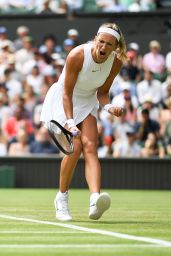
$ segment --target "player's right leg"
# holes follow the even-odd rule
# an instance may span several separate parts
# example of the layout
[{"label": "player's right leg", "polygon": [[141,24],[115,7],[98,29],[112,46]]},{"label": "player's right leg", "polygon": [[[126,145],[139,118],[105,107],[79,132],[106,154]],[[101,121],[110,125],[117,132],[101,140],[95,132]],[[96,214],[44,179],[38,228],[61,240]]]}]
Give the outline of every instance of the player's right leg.
[{"label": "player's right leg", "polygon": [[70,214],[68,203],[68,192],[71,181],[74,171],[75,168],[79,158],[82,151],[82,144],[79,138],[75,138],[74,141],[74,152],[70,155],[65,156],[62,161],[61,163],[60,174],[60,180],[59,191],[56,196],[54,202],[55,207],[56,211],[56,218],[61,221],[67,221],[72,220],[72,218]]}]

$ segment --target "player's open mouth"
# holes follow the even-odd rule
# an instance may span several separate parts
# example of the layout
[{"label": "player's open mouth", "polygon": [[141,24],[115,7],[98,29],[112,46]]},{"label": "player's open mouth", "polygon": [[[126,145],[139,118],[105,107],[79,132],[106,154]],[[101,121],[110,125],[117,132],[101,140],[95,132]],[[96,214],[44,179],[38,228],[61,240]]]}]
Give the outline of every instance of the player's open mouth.
[{"label": "player's open mouth", "polygon": [[103,56],[105,55],[105,52],[101,51],[100,50],[100,55]]}]

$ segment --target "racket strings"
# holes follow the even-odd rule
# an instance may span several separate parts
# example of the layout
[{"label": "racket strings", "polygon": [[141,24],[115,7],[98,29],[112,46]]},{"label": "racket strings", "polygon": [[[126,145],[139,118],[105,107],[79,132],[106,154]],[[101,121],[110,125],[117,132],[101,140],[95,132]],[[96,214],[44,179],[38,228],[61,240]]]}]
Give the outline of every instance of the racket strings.
[{"label": "racket strings", "polygon": [[58,141],[65,150],[70,151],[71,149],[71,143],[70,145],[71,141],[68,135],[65,135],[65,134],[61,132],[61,134],[57,134],[57,139]]},{"label": "racket strings", "polygon": [[72,153],[74,151],[73,138],[72,134],[63,127],[58,123],[55,121],[53,120],[49,122],[48,129],[49,131],[51,136],[55,143],[58,147],[63,153],[68,154]]}]

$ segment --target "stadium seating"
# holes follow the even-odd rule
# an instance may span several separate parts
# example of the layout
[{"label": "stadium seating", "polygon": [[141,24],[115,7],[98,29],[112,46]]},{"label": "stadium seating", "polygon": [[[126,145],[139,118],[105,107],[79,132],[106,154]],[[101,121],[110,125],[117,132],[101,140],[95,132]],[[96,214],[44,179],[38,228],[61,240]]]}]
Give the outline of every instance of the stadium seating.
[{"label": "stadium seating", "polygon": [[94,0],[86,0],[85,2],[84,0],[83,12],[99,12],[100,10],[96,4],[96,1]]}]

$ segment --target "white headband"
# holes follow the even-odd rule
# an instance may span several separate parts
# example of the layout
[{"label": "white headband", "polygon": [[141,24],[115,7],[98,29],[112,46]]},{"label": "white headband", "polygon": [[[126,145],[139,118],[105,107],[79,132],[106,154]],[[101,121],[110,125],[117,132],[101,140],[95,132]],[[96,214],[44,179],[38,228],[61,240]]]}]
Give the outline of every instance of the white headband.
[{"label": "white headband", "polygon": [[102,33],[106,33],[110,34],[116,38],[119,43],[120,38],[120,34],[116,31],[110,28],[104,27],[100,27],[97,33],[97,34]]}]

